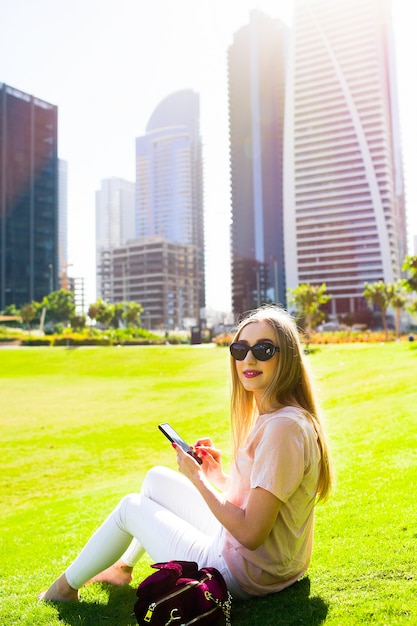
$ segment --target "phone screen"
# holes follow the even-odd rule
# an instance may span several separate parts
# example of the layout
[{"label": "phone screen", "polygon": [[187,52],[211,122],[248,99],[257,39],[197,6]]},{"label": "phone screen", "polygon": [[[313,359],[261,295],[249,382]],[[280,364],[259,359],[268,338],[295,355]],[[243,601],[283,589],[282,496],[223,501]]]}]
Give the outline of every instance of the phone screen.
[{"label": "phone screen", "polygon": [[157,426],[170,441],[175,443],[181,447],[185,452],[189,454],[201,465],[202,461],[193,451],[191,447],[168,423],[164,423]]}]

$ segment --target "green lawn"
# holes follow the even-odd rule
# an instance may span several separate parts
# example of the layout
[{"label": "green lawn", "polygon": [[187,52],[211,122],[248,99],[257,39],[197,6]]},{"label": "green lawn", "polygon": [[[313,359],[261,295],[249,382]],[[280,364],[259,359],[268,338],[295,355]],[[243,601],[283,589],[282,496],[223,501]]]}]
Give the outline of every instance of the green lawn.
[{"label": "green lawn", "polygon": [[[118,590],[98,583],[81,590],[82,602],[58,606],[36,602],[37,595],[68,565],[90,534],[125,493],[138,490],[146,470],[157,463],[175,467],[175,454],[155,426],[167,420],[192,442],[199,435],[212,434],[219,446],[229,449],[228,405],[229,401],[228,355],[226,349],[209,346],[157,346],[122,348],[54,348],[0,349],[0,558],[0,625],[133,626],[136,622],[132,611],[136,585]],[[417,344],[404,342],[387,344],[324,345],[309,356],[314,371],[330,437],[337,474],[337,486],[329,502],[317,507],[314,558],[307,576],[290,589],[270,597],[233,605],[233,626],[288,624],[350,626],[354,624],[417,624]],[[150,572],[146,558],[136,569],[135,584]]]}]

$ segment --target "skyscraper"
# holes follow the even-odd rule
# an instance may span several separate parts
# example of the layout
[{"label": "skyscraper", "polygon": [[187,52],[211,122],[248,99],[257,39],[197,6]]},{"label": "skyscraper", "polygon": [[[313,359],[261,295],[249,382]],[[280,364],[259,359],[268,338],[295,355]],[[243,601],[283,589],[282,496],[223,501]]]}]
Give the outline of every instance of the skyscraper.
[{"label": "skyscraper", "polygon": [[288,30],[280,21],[271,19],[259,11],[252,11],[250,17],[250,22],[236,33],[228,52],[229,124],[231,168],[232,210],[231,245],[232,253],[232,308],[236,315],[267,301],[286,303],[283,234],[283,133],[286,72],[285,68]]},{"label": "skyscraper", "polygon": [[365,282],[383,281],[393,282],[400,277],[400,271],[406,250],[406,227],[396,85],[394,51],[389,0],[297,0],[295,9],[294,36],[290,59],[286,107],[285,150],[285,251],[287,287],[296,287],[299,283],[327,284],[327,292],[332,295],[329,312],[333,314],[352,313],[366,306],[362,294]]},{"label": "skyscraper", "polygon": [[199,103],[199,95],[191,90],[183,90],[172,94],[163,100],[154,111],[146,128],[146,134],[136,139],[136,237],[146,237],[153,236],[164,237],[167,241],[191,247],[195,250],[190,256],[194,259],[193,280],[192,288],[196,290],[196,319],[200,319],[201,310],[205,307],[203,189],[202,172],[202,150],[199,123],[200,110]]},{"label": "skyscraper", "polygon": [[103,269],[101,265],[102,255],[102,250],[124,245],[128,241],[135,238],[135,183],[116,177],[101,180],[101,189],[96,191],[96,264],[97,276],[96,289],[98,297],[103,297],[103,290],[102,279]]},{"label": "skyscraper", "polygon": [[11,303],[19,307],[34,300],[39,301],[58,285],[58,168],[57,145],[57,107],[26,93],[0,83],[0,310]]},{"label": "skyscraper", "polygon": [[65,289],[69,289],[68,274],[68,163],[60,158],[58,161],[58,245],[59,272],[59,278],[60,288]]}]

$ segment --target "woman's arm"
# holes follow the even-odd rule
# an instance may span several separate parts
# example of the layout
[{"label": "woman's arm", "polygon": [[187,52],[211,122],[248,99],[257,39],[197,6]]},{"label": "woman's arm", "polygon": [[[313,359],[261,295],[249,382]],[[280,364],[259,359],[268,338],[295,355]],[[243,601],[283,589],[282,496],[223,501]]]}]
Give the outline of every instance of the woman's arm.
[{"label": "woman's arm", "polygon": [[[281,502],[272,493],[259,487],[250,490],[248,501],[245,509],[240,508],[227,501],[224,496],[216,491],[195,460],[178,447],[176,447],[178,464],[181,472],[188,477],[202,495],[212,512],[220,522],[233,536],[240,544],[250,550],[255,550],[265,541],[272,529],[281,506]],[[205,458],[203,454],[203,467]]]}]

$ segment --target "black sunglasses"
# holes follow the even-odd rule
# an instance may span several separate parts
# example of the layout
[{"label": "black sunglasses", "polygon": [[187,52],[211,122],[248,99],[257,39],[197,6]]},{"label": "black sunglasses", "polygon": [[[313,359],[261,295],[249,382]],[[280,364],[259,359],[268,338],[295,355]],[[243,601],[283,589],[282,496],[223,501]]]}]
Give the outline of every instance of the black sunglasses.
[{"label": "black sunglasses", "polygon": [[241,361],[245,359],[249,351],[251,351],[255,358],[260,361],[266,361],[272,358],[276,352],[280,351],[279,347],[269,342],[262,342],[258,343],[253,346],[250,346],[244,343],[235,342],[230,345],[230,353],[235,360]]}]

